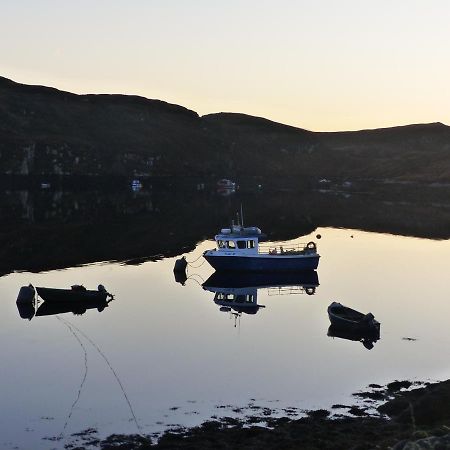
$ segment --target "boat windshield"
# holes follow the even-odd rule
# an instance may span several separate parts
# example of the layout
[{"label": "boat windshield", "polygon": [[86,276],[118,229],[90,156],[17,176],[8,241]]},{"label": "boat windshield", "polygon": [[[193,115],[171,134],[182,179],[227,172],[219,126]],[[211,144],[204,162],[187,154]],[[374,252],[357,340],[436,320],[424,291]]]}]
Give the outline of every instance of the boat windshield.
[{"label": "boat windshield", "polygon": [[241,250],[250,249],[254,249],[256,244],[255,245],[255,240],[252,239],[248,240],[244,240],[240,239],[242,240],[217,240],[217,247],[220,249],[236,249],[236,248]]}]

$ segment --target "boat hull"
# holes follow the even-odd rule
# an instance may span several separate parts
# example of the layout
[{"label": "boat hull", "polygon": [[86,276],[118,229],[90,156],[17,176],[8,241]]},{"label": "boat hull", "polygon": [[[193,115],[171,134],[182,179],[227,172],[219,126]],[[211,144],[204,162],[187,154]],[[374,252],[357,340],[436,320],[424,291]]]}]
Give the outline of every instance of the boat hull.
[{"label": "boat hull", "polygon": [[364,314],[335,302],[333,302],[328,308],[328,314],[330,322],[334,329],[340,329],[355,333],[378,331],[379,333],[380,326],[379,322],[375,320],[372,314]]},{"label": "boat hull", "polygon": [[107,298],[107,292],[84,290],[61,289],[49,288],[37,287],[36,290],[39,296],[44,300],[48,302],[73,302],[96,301],[101,301],[105,302]]},{"label": "boat hull", "polygon": [[221,256],[205,253],[204,257],[212,267],[218,271],[241,271],[258,272],[277,271],[281,272],[290,271],[299,271],[316,270],[318,266],[320,255],[294,256],[276,256],[272,255],[264,256]]}]

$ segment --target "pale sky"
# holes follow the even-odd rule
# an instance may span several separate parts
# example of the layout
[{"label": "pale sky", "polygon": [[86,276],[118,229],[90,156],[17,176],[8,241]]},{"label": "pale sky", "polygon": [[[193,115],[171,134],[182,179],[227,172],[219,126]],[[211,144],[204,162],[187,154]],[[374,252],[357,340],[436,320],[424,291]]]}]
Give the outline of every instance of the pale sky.
[{"label": "pale sky", "polygon": [[439,121],[450,125],[450,0],[376,0],[307,0],[220,0],[0,0],[0,75],[27,84],[42,84],[77,93],[116,93],[135,94],[183,105],[202,115],[222,111],[241,112],[317,131],[360,129]]}]

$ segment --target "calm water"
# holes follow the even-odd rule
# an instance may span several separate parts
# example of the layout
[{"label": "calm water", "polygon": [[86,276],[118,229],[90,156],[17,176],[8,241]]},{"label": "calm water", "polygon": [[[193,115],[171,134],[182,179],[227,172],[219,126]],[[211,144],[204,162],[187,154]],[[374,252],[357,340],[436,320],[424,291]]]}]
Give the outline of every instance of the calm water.
[{"label": "calm water", "polygon": [[[94,427],[100,436],[116,433],[154,433],[178,425],[195,425],[212,416],[240,415],[232,409],[243,408],[242,414],[253,412],[252,406],[268,407],[281,415],[285,407],[306,408],[330,407],[334,403],[350,402],[352,393],[372,383],[382,384],[396,379],[437,380],[450,377],[448,318],[450,314],[450,281],[447,270],[450,253],[450,241],[437,241],[344,229],[318,227],[312,234],[297,237],[293,242],[307,242],[320,232],[319,251],[322,256],[317,273],[319,283],[313,296],[304,293],[301,284],[257,289],[257,303],[265,306],[253,314],[239,315],[224,311],[214,301],[214,294],[200,286],[214,271],[206,264],[188,270],[189,277],[184,286],[175,282],[172,270],[176,258],[169,257],[136,265],[102,263],[37,273],[11,273],[0,278],[1,308],[0,322],[1,346],[1,448],[61,448],[75,438],[70,435]],[[15,303],[19,287],[31,283],[37,286],[67,287],[78,282],[94,289],[101,282],[116,296],[104,311],[88,310],[82,315],[66,313],[22,319]],[[381,324],[381,337],[372,350],[366,350],[361,343],[327,336],[329,323],[326,310],[333,299],[365,312],[372,312]],[[212,241],[202,241],[186,254],[188,261],[194,261],[205,249],[213,247]]]}]

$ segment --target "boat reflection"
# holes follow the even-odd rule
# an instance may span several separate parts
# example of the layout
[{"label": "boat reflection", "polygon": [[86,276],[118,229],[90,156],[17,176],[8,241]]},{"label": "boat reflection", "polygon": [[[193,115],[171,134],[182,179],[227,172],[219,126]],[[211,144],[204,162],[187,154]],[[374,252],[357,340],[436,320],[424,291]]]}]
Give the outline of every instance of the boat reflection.
[{"label": "boat reflection", "polygon": [[36,309],[35,302],[31,303],[16,303],[20,317],[23,319],[31,320],[35,315]]},{"label": "boat reflection", "polygon": [[340,327],[336,327],[335,325],[331,325],[328,329],[327,335],[330,337],[335,337],[348,340],[354,341],[358,341],[362,343],[364,347],[370,350],[374,347],[374,343],[380,339],[380,333],[379,329],[371,331],[357,330],[347,329]]},{"label": "boat reflection", "polygon": [[112,299],[108,300],[91,300],[71,302],[41,302],[35,301],[32,303],[23,304],[17,303],[19,314],[21,318],[30,320],[34,317],[55,315],[69,313],[76,315],[84,315],[88,310],[95,309],[99,312],[105,311]]},{"label": "boat reflection", "polygon": [[203,289],[208,291],[214,293],[214,303],[218,305],[221,312],[228,312],[233,315],[237,320],[243,314],[255,315],[260,309],[266,307],[258,303],[258,289],[267,289],[268,295],[278,295],[301,294],[313,295],[319,283],[318,276],[316,271],[304,271],[306,272],[251,273],[215,272],[202,284]]},{"label": "boat reflection", "polygon": [[108,306],[112,299],[108,300],[92,300],[88,301],[68,302],[55,303],[53,302],[43,302],[38,308],[36,312],[36,317],[40,316],[44,316],[60,314],[67,313],[72,313],[75,315],[83,315],[88,310],[93,309],[97,309],[98,312],[102,312]]}]

